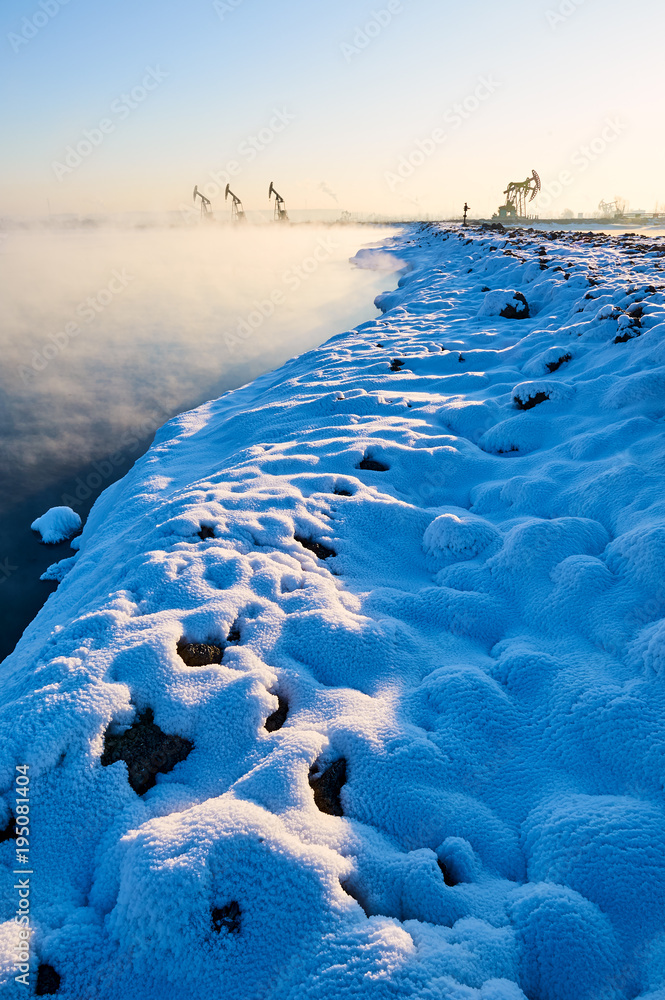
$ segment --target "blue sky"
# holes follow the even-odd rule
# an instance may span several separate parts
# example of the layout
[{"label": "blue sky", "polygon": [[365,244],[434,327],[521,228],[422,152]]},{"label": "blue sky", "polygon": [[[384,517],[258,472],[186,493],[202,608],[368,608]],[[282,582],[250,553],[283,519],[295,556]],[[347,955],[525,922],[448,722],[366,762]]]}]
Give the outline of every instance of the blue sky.
[{"label": "blue sky", "polygon": [[[472,0],[463,4],[437,0],[334,0],[288,0],[281,4],[260,0],[105,0],[6,0],[0,13],[2,104],[0,124],[6,141],[0,208],[3,213],[77,211],[170,210],[187,201],[194,183],[215,185],[210,175],[223,178],[228,164],[238,164],[232,183],[249,208],[267,208],[267,185],[272,178],[291,206],[385,213],[457,213],[466,198],[476,214],[494,211],[509,180],[523,179],[535,166],[548,187],[549,201],[540,215],[594,210],[601,198],[625,197],[633,208],[650,208],[665,199],[660,70],[664,12],[655,2],[624,3],[614,0],[509,0],[501,4]],[[88,141],[103,120],[108,126],[97,145]],[[151,90],[141,89],[149,69]]]}]

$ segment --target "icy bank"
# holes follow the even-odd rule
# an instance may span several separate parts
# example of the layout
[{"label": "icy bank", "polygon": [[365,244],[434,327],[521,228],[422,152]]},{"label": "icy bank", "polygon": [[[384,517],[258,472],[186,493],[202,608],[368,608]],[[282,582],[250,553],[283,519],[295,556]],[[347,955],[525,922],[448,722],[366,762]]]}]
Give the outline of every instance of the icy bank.
[{"label": "icy bank", "polygon": [[[413,997],[422,1000],[662,1000],[665,988],[665,827],[662,748],[665,742],[665,396],[663,245],[644,238],[444,231],[424,226],[392,241],[392,250],[412,267],[380,302],[384,314],[246,386],[166,424],[148,455],[96,502],[76,554],[55,572],[63,580],[2,670],[0,859],[4,867],[0,967],[7,982],[14,976],[17,847],[12,837],[15,765],[30,764],[32,971],[51,966],[64,998],[243,998]],[[502,316],[497,304],[522,302],[529,305]]]}]

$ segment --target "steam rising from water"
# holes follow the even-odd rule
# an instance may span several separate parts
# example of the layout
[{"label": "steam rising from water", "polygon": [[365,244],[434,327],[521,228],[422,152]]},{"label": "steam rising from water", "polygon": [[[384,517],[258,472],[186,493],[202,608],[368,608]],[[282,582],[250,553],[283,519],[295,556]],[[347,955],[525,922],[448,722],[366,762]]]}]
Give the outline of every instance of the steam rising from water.
[{"label": "steam rising from water", "polygon": [[243,227],[214,226],[57,232],[29,231],[12,232],[3,247],[0,293],[6,308],[2,341],[2,464],[13,483],[0,499],[0,510],[90,461],[120,449],[130,437],[146,437],[173,414],[220,394],[375,313],[371,302],[386,280],[348,266],[348,259],[361,245],[386,235],[386,231],[349,226]]},{"label": "steam rising from water", "polygon": [[72,553],[67,545],[41,546],[28,526],[50,506],[72,505],[84,518],[97,495],[131,466],[149,444],[155,431],[172,415],[247,382],[259,374],[376,314],[372,299],[395,279],[349,266],[348,259],[362,246],[384,238],[391,231],[367,226],[209,226],[120,227],[111,225],[66,229],[13,229],[0,244],[0,292],[4,315],[0,338],[0,469],[0,659],[9,652],[54,585],[38,582],[47,565]]}]

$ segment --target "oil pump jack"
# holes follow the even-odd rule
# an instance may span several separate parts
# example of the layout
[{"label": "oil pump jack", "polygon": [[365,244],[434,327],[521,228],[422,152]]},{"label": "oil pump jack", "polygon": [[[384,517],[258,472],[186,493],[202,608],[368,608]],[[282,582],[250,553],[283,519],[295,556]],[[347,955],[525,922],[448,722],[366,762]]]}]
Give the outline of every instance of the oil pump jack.
[{"label": "oil pump jack", "polygon": [[193,194],[193,200],[195,204],[197,196],[201,199],[200,206],[201,204],[201,218],[212,218],[211,201],[198,190],[198,186],[196,184]]},{"label": "oil pump jack", "polygon": [[228,200],[229,194],[232,199],[232,220],[235,222],[239,222],[246,221],[245,212],[241,201],[230,189],[230,184],[227,183],[225,191],[225,201]]},{"label": "oil pump jack", "polygon": [[275,198],[274,215],[274,220],[280,222],[285,221],[289,221],[288,213],[287,213],[284,200],[275,189],[272,181],[271,180],[269,191],[269,201],[274,194]]},{"label": "oil pump jack", "polygon": [[520,182],[510,182],[507,189],[503,192],[506,196],[506,204],[499,207],[499,218],[516,219],[526,219],[527,211],[527,204],[534,200],[541,189],[541,181],[537,172],[532,169],[532,175]]}]

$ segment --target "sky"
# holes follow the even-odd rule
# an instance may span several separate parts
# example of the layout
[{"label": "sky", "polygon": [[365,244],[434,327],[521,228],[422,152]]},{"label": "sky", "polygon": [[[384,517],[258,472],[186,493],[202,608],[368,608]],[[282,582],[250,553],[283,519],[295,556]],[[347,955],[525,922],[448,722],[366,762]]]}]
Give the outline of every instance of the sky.
[{"label": "sky", "polygon": [[591,214],[602,200],[625,199],[632,210],[665,207],[665,142],[662,129],[661,45],[665,16],[659,0],[505,0],[500,4],[486,0],[282,0],[4,0],[0,12],[1,80],[0,126],[5,146],[0,192],[1,215],[186,210],[195,183],[208,192],[217,214],[228,212],[222,193],[228,179],[248,209],[269,210],[268,185],[272,179],[291,209],[327,209],[393,217],[452,217],[468,202],[474,217],[488,217],[502,202],[507,183],[539,171],[545,191],[530,208],[542,218],[568,212]]}]

